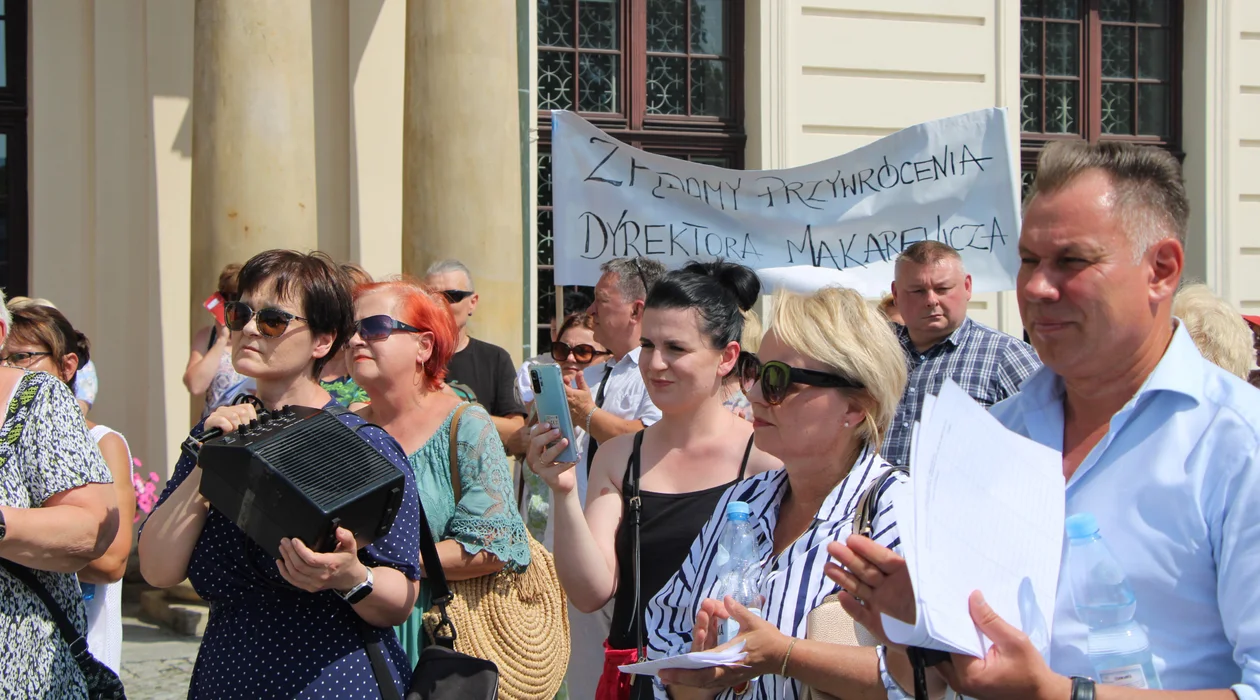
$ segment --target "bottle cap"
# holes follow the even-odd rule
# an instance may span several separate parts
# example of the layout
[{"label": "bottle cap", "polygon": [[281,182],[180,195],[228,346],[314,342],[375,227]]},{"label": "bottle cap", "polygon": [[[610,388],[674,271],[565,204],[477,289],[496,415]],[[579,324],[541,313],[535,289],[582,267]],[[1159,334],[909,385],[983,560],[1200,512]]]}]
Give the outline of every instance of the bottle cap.
[{"label": "bottle cap", "polygon": [[730,501],[726,507],[726,514],[728,518],[734,515],[741,515],[746,518],[750,513],[750,509],[748,503],[740,501]]},{"label": "bottle cap", "polygon": [[1069,516],[1065,521],[1066,533],[1070,539],[1083,539],[1096,535],[1099,531],[1098,524],[1095,517],[1089,513],[1080,513]]}]

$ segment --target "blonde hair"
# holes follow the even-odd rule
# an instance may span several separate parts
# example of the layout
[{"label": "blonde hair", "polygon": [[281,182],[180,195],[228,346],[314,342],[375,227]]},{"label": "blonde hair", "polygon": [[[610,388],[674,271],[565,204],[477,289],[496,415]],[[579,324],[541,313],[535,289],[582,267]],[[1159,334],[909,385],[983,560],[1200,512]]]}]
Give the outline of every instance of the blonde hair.
[{"label": "blonde hair", "polygon": [[1254,356],[1252,333],[1245,320],[1228,302],[1214,294],[1205,284],[1191,284],[1182,287],[1173,298],[1172,314],[1181,320],[1202,355],[1208,360],[1242,379],[1247,380]]},{"label": "blonde hair", "polygon": [[878,450],[891,424],[907,380],[906,361],[901,346],[886,320],[854,290],[828,286],[808,296],[779,291],[776,295],[770,326],[780,340],[797,352],[827,366],[833,371],[863,384],[865,388],[845,390],[866,410],[866,416],[856,432],[863,445]]},{"label": "blonde hair", "polygon": [[758,352],[763,334],[763,329],[759,317],[754,310],[741,311],[743,318],[743,327],[739,341],[741,350],[752,353]]}]

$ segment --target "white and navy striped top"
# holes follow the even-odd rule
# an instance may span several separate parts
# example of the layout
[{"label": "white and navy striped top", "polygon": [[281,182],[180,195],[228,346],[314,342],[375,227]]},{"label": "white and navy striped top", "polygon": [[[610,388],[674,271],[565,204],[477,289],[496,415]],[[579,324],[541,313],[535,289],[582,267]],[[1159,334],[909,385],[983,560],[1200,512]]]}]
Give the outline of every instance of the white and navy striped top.
[{"label": "white and navy striped top", "polygon": [[[849,474],[833,489],[816,514],[813,524],[790,546],[772,558],[774,532],[781,502],[789,487],[786,470],[764,472],[732,486],[720,500],[714,514],[693,543],[681,569],[649,603],[646,614],[649,659],[657,659],[690,651],[696,609],[705,598],[721,598],[717,591],[720,572],[714,562],[724,525],[726,504],[731,501],[746,501],[750,508],[750,522],[754,523],[762,566],[761,594],[765,599],[762,616],[786,634],[805,639],[808,614],[839,588],[822,573],[829,558],[825,546],[834,541],[843,541],[851,534],[853,515],[862,493],[890,466],[870,448],[861,454]],[[741,696],[741,700],[797,699],[803,692],[800,682],[775,675],[766,675],[754,680],[749,694]],[[873,524],[876,541],[887,547],[899,550],[900,541],[886,491],[895,485],[891,480],[883,492]],[[665,690],[657,683],[656,698],[666,699]],[[717,697],[735,698],[729,689]]]}]

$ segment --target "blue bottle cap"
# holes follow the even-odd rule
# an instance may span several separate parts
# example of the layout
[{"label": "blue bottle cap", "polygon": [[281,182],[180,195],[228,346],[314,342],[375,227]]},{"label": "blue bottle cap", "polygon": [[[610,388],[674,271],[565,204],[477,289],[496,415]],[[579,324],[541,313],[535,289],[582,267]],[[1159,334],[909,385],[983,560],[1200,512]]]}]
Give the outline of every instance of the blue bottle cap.
[{"label": "blue bottle cap", "polygon": [[740,515],[746,518],[750,513],[750,509],[748,503],[740,501],[730,501],[726,507],[726,514],[729,519],[733,515]]},{"label": "blue bottle cap", "polygon": [[1067,536],[1071,539],[1083,539],[1098,534],[1099,530],[1096,518],[1091,513],[1079,513],[1067,517],[1065,523]]}]

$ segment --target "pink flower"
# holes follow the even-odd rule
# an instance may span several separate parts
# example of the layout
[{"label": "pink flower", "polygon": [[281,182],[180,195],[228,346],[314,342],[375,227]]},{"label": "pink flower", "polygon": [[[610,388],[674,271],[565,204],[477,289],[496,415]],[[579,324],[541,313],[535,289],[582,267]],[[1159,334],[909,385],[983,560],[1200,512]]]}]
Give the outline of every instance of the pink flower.
[{"label": "pink flower", "polygon": [[[133,487],[135,491],[137,502],[137,510],[134,521],[138,522],[155,507],[158,497],[157,485],[161,478],[154,472],[149,472],[147,479],[139,474],[133,473],[132,478]],[[138,468],[143,467],[139,459],[133,459],[133,467]]]}]

